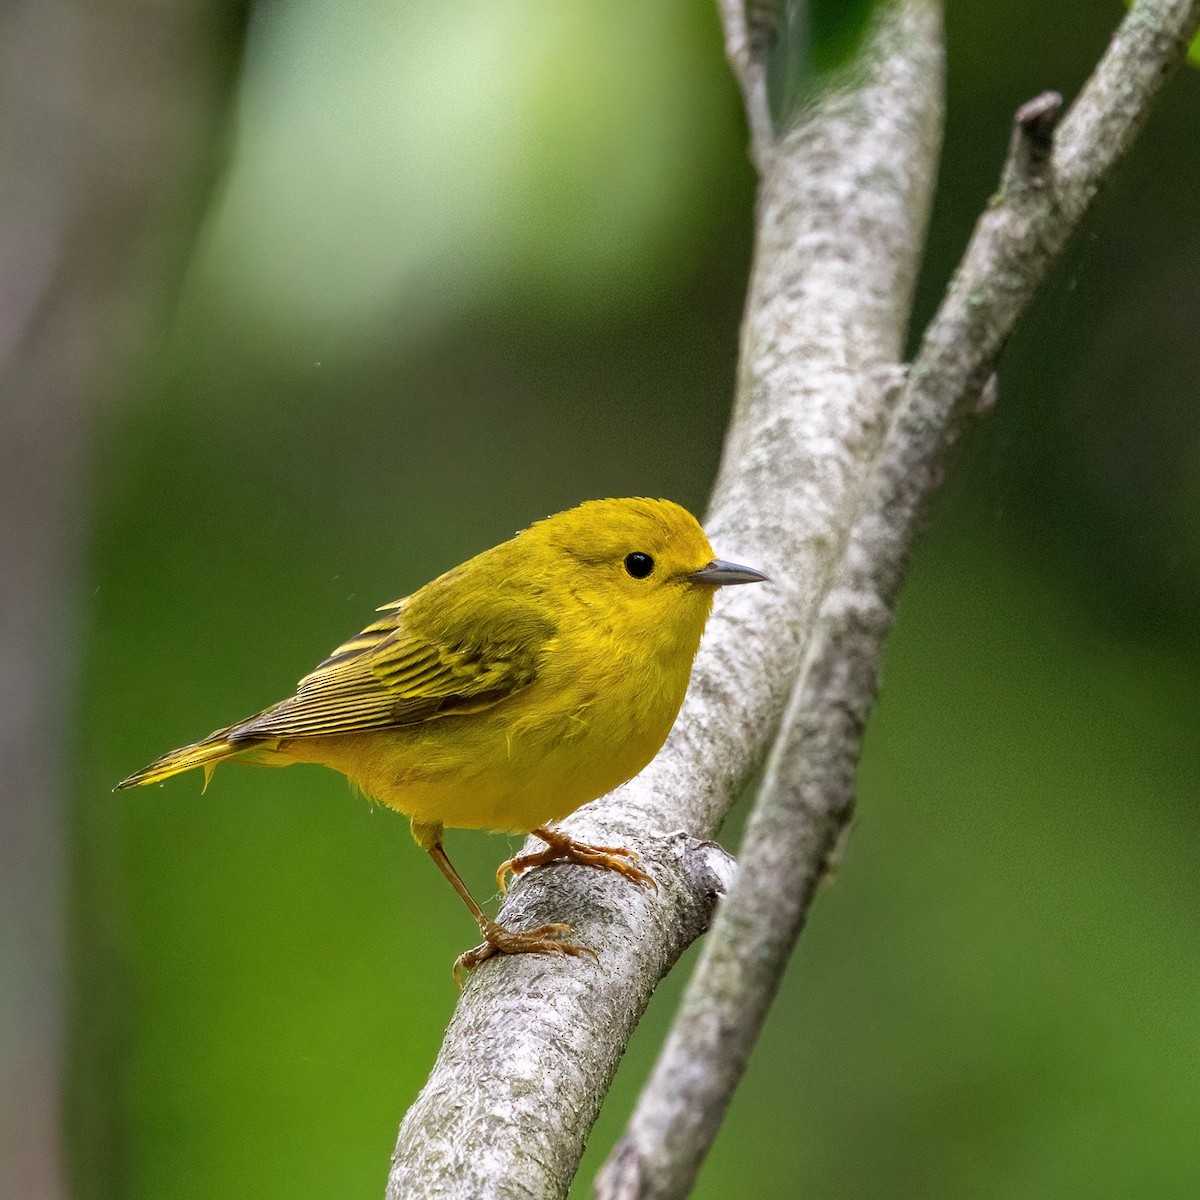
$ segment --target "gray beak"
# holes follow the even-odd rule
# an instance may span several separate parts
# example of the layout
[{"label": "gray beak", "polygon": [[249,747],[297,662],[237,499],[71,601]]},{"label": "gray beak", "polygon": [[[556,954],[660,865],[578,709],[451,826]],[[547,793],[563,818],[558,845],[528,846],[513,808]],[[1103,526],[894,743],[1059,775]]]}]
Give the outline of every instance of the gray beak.
[{"label": "gray beak", "polygon": [[758,570],[722,560],[715,559],[702,568],[692,572],[686,577],[690,582],[714,587],[766,581],[768,577]]}]

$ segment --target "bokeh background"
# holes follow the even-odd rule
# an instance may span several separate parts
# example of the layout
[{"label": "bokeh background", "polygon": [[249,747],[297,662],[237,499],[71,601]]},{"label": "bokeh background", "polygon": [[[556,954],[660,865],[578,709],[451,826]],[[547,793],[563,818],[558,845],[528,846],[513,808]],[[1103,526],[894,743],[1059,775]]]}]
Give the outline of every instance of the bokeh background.
[{"label": "bokeh background", "polygon": [[[62,473],[65,600],[48,651],[63,720],[37,732],[65,796],[69,1144],[75,1195],[88,1200],[258,1200],[380,1196],[398,1120],[424,1080],[456,998],[448,967],[474,928],[397,816],[372,809],[331,772],[224,768],[202,796],[199,777],[112,796],[112,784],[159,753],[271,702],[380,605],[540,516],[591,496],[650,493],[703,509],[728,415],[752,231],[753,180],[712,3],[663,0],[592,3],[263,0],[248,5],[50,6],[89,120],[78,139],[109,190],[72,197],[86,233],[64,259],[93,283],[78,304],[105,307],[68,453],[42,469]],[[839,879],[821,895],[754,1062],[696,1192],[697,1197],[1194,1197],[1200,1174],[1200,810],[1200,636],[1200,76],[1192,70],[1171,84],[1139,144],[1004,357],[998,410],[973,434],[914,561],[863,766],[860,814]],[[1124,10],[1107,0],[954,0],[948,11],[948,129],[916,324],[928,318],[999,171],[1013,108],[1047,86],[1074,94]],[[690,959],[666,982],[628,1052],[572,1195],[582,1197],[630,1107],[668,1022]],[[483,895],[509,840],[451,833],[450,854]],[[54,909],[23,893],[29,922]],[[128,138],[108,154],[106,121]]]}]

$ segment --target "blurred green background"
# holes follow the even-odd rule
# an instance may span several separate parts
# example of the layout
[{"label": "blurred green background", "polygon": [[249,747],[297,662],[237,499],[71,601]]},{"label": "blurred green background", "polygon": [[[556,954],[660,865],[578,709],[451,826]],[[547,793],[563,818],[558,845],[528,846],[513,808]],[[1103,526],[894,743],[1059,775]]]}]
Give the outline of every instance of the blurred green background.
[{"label": "blurred green background", "polygon": [[[146,231],[146,245],[195,238],[181,287],[158,296],[159,336],[94,426],[71,830],[71,1145],[79,1196],[155,1200],[380,1196],[398,1120],[422,1083],[456,999],[448,965],[472,939],[470,920],[396,817],[354,797],[336,774],[223,768],[202,797],[198,777],[113,797],[114,782],[159,753],[273,701],[374,609],[538,517],[590,496],[651,493],[703,508],[727,418],[752,230],[753,182],[712,4],[667,0],[569,4],[271,0],[231,14],[218,31],[230,83],[222,169]],[[998,410],[973,437],[913,565],[863,769],[860,815],[840,877],[820,898],[764,1039],[695,1195],[702,1197],[1194,1196],[1200,1173],[1200,877],[1197,870],[1200,546],[1200,78],[1193,71],[1170,86],[1141,142],[1005,357]],[[998,175],[1014,107],[1047,86],[1073,95],[1123,12],[1118,3],[957,0],[948,7],[948,134],[917,318],[927,318]],[[583,1198],[655,1054],[684,975],[667,981],[629,1051],[573,1194]],[[513,842],[451,833],[450,852],[481,893]]]}]

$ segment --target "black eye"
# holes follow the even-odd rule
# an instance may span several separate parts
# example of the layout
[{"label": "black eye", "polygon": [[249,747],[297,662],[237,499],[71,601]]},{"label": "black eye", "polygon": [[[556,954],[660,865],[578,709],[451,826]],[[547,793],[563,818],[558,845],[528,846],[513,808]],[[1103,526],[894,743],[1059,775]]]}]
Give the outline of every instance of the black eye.
[{"label": "black eye", "polygon": [[626,556],[624,563],[625,569],[630,576],[636,579],[643,579],[650,575],[654,567],[654,560],[650,555],[640,552],[635,552]]}]

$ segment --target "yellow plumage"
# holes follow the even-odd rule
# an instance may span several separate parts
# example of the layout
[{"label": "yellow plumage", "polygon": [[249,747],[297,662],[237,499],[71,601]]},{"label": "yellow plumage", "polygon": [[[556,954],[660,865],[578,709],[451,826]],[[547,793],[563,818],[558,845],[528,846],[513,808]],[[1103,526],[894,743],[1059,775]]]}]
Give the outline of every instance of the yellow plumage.
[{"label": "yellow plumage", "polygon": [[[687,511],[667,500],[597,500],[547,518],[379,611],[384,615],[338,648],[299,684],[295,694],[260,713],[162,757],[118,785],[150,784],[196,766],[211,770],[222,760],[323,763],[345,774],[362,792],[411,817],[415,834],[471,905],[489,942],[469,965],[496,950],[578,951],[559,936],[514,935],[487,921],[469,898],[441,849],[442,826],[521,832],[538,831],[637,774],[659,750],[679,710],[716,586],[762,579],[756,571],[716,562],[702,528]],[[594,862],[560,834],[553,834],[552,856]],[[645,878],[620,852],[599,864]]]}]

